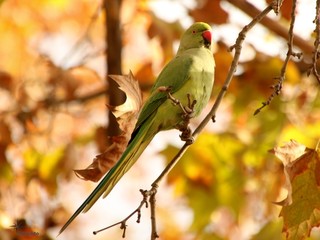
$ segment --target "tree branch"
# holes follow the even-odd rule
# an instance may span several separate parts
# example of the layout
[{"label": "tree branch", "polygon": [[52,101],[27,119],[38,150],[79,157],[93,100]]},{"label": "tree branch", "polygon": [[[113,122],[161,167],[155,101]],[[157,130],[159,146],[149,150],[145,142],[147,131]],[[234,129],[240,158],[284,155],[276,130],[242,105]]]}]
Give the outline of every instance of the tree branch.
[{"label": "tree branch", "polygon": [[257,109],[254,113],[254,115],[256,115],[265,107],[269,105],[275,96],[280,94],[285,77],[287,66],[291,57],[295,57],[300,58],[302,55],[302,53],[295,53],[293,50],[293,42],[294,36],[293,32],[295,21],[296,5],[297,1],[293,0],[291,12],[291,20],[288,35],[289,36],[287,46],[288,44],[288,48],[285,60],[283,65],[281,69],[280,76],[276,78],[278,81],[278,83],[271,87],[274,89],[273,93],[269,96],[268,100],[264,102],[262,102],[262,106]]},{"label": "tree branch", "polygon": [[151,239],[154,239],[159,237],[155,229],[156,223],[155,212],[155,204],[156,200],[155,197],[157,189],[153,187],[150,191],[140,189],[140,193],[142,194],[143,198],[138,207],[130,214],[127,217],[120,221],[116,223],[101,229],[93,232],[94,235],[98,234],[98,233],[118,225],[120,225],[120,229],[124,230],[123,231],[122,238],[125,238],[126,234],[127,225],[126,223],[130,218],[136,214],[137,214],[137,223],[140,223],[141,215],[141,210],[144,205],[148,208],[148,198],[151,208],[151,212],[152,232]]}]

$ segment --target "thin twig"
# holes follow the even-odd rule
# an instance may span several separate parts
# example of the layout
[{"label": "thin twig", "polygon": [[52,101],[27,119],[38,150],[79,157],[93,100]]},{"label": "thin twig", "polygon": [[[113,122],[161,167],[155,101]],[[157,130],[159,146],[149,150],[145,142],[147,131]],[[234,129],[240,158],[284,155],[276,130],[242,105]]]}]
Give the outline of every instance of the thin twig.
[{"label": "thin twig", "polygon": [[102,231],[106,230],[115,226],[120,225],[120,229],[124,230],[123,231],[122,237],[125,238],[126,230],[127,226],[126,223],[133,215],[137,214],[137,223],[140,223],[141,215],[141,208],[145,205],[147,209],[148,207],[148,198],[154,195],[155,195],[155,191],[153,190],[148,191],[140,189],[140,191],[143,197],[142,201],[141,201],[139,206],[130,214],[127,217],[120,221],[116,223],[101,229],[93,232],[94,236],[95,235]]},{"label": "thin twig", "polygon": [[289,37],[287,45],[288,45],[288,48],[285,60],[283,65],[281,69],[280,75],[281,76],[274,78],[278,80],[276,84],[271,87],[274,89],[272,93],[267,100],[268,101],[262,102],[262,106],[257,109],[254,113],[254,115],[257,115],[262,109],[270,104],[276,95],[279,95],[281,91],[283,83],[285,79],[285,75],[288,64],[291,57],[295,57],[300,58],[302,55],[302,53],[297,53],[293,51],[293,40],[294,36],[293,31],[295,22],[296,6],[297,0],[293,0],[292,3],[291,15],[291,19],[289,31],[288,33]]},{"label": "thin twig", "polygon": [[45,107],[50,107],[62,104],[66,104],[70,103],[75,102],[83,103],[96,98],[104,95],[107,88],[107,87],[104,86],[98,89],[93,92],[75,97],[71,99],[62,99],[48,98],[43,101],[45,105]]},{"label": "thin twig", "polygon": [[154,184],[150,190],[144,190],[140,189],[140,191],[143,197],[142,201],[141,201],[139,206],[130,214],[127,217],[120,221],[114,224],[108,226],[99,230],[93,232],[94,235],[98,234],[98,233],[118,225],[120,225],[120,229],[124,230],[123,231],[122,238],[126,237],[127,224],[126,224],[129,219],[136,214],[137,214],[137,223],[140,223],[141,217],[141,210],[144,205],[145,205],[147,209],[149,207],[148,202],[148,200],[150,204],[151,218],[151,229],[152,227],[151,236],[151,240],[154,240],[160,236],[157,234],[156,225],[156,215],[155,211],[156,207],[155,206],[156,202],[156,198],[155,198],[157,191],[158,186]]},{"label": "thin twig", "polygon": [[101,4],[99,4],[91,17],[90,21],[81,37],[80,37],[69,51],[62,59],[60,65],[61,63],[61,66],[65,65],[65,62],[73,56],[79,48],[84,40],[89,40],[89,33],[92,27],[100,15],[102,7]]},{"label": "thin twig", "polygon": [[274,11],[276,15],[278,15],[282,4],[284,0],[273,0],[273,11]]},{"label": "thin twig", "polygon": [[159,236],[157,232],[156,225],[156,210],[155,212],[156,206],[156,196],[158,185],[153,185],[150,191],[151,193],[150,197],[149,198],[150,207],[151,229],[151,240],[156,240],[154,239],[159,238]]},{"label": "thin twig", "polygon": [[319,47],[320,43],[320,21],[319,17],[320,11],[320,0],[317,0],[316,5],[316,15],[314,21],[314,22],[316,26],[314,32],[316,36],[315,38],[314,45],[314,49],[312,61],[312,64],[308,72],[308,74],[309,76],[312,71],[313,74],[316,78],[319,83],[320,83],[320,75],[317,69],[317,64],[320,57]]}]

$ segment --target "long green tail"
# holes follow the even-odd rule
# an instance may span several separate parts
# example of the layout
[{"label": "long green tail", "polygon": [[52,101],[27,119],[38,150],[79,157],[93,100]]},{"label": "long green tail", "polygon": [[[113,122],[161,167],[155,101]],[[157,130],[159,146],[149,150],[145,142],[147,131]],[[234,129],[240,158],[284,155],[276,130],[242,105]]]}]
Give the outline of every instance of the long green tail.
[{"label": "long green tail", "polygon": [[141,127],[134,137],[130,142],[127,148],[124,152],[119,160],[116,164],[104,177],[95,189],[70,218],[61,229],[58,235],[60,235],[71,223],[81,212],[87,212],[101,196],[103,193],[103,197],[106,197],[121,178],[132,166],[134,164],[153,138],[156,133],[150,134],[151,126],[152,128],[153,119],[149,118]]}]

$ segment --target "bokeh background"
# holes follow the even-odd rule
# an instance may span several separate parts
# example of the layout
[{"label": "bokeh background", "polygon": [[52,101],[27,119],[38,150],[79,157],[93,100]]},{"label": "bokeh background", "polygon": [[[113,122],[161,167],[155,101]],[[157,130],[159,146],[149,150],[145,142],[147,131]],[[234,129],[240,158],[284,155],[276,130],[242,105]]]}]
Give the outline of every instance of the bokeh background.
[{"label": "bokeh background", "polygon": [[[107,25],[105,7],[109,1],[93,0],[2,0],[0,7],[0,217],[0,239],[55,239],[60,228],[94,188],[96,183],[83,181],[75,176],[73,169],[82,169],[88,166],[96,155],[104,151],[107,143],[107,128],[111,125],[106,105],[109,101],[107,74],[120,74],[108,68],[107,56],[114,50],[116,43],[106,41]],[[282,219],[278,217],[281,207],[273,203],[284,199],[287,195],[282,163],[267,151],[293,139],[311,148],[315,148],[320,136],[319,84],[315,78],[307,74],[311,61],[314,37],[315,0],[298,1],[294,33],[303,40],[294,49],[303,52],[303,58],[290,60],[286,73],[286,77],[281,94],[257,116],[253,116],[254,111],[268,98],[273,90],[269,87],[276,83],[287,51],[287,41],[284,37],[289,28],[292,1],[285,0],[278,16],[271,12],[268,16],[275,25],[268,22],[255,27],[249,32],[245,41],[237,70],[226,95],[218,110],[215,123],[209,123],[203,132],[161,185],[157,197],[157,220],[160,239],[238,239],[282,239]],[[266,1],[198,0],[122,0],[119,18],[121,24],[122,54],[120,60],[122,73],[127,74],[131,70],[139,82],[145,98],[162,67],[174,56],[183,30],[196,21],[208,22],[212,26],[216,64],[215,84],[210,104],[201,117],[192,122],[193,130],[209,110],[226,77],[234,54],[227,49],[234,44],[239,31],[252,20],[253,9],[242,7],[238,3],[253,4],[254,8],[261,10],[267,5]],[[158,135],[136,164],[106,199],[98,201],[88,213],[80,215],[58,239],[121,239],[122,231],[117,226],[95,236],[91,232],[121,220],[134,210],[142,200],[138,189],[149,189],[150,185],[182,145],[178,131],[168,131]],[[137,224],[134,216],[128,223],[125,239],[149,239],[150,231],[149,209],[143,209],[141,223]],[[27,236],[18,233],[13,226],[18,220],[27,222],[26,231],[39,233]],[[310,239],[320,239],[319,230],[313,229]]]}]

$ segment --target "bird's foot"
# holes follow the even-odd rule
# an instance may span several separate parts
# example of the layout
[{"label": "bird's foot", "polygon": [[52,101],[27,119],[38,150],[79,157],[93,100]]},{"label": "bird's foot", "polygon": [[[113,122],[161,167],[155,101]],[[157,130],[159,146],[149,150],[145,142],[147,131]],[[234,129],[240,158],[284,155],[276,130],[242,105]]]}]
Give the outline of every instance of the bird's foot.
[{"label": "bird's foot", "polygon": [[177,128],[181,133],[180,137],[182,141],[184,141],[189,145],[193,143],[194,141],[191,130],[189,127],[190,119],[194,117],[194,108],[197,102],[196,100],[192,100],[190,94],[187,94],[188,103],[187,106],[183,106],[181,102],[171,94],[172,87],[168,86],[162,86],[158,88],[158,91],[163,92],[167,94],[168,99],[170,99],[174,105],[177,105],[181,108],[182,112],[182,121]]},{"label": "bird's foot", "polygon": [[180,129],[181,133],[180,137],[182,141],[184,141],[189,145],[193,143],[194,141],[194,139],[192,135],[191,129],[188,127],[187,127],[183,129]]}]

